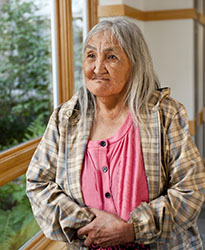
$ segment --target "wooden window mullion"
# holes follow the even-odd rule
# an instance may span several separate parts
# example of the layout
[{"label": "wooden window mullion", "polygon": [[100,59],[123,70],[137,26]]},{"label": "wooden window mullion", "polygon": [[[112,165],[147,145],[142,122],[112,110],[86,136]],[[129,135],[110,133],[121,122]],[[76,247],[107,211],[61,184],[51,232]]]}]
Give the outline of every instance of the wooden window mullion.
[{"label": "wooden window mullion", "polygon": [[58,85],[59,93],[58,91],[59,99],[59,103],[62,103],[70,99],[73,94],[74,84],[74,75],[73,42],[72,19],[72,0],[56,0],[56,6],[57,34],[58,68]]},{"label": "wooden window mullion", "polygon": [[98,22],[98,0],[88,0],[88,7],[87,5],[88,11],[88,31],[92,29],[92,27],[96,25]]}]

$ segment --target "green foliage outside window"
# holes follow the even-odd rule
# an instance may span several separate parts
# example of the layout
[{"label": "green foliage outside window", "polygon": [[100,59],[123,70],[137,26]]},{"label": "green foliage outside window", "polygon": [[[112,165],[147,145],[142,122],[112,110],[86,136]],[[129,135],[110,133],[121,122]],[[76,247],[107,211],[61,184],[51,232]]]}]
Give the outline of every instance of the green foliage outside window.
[{"label": "green foliage outside window", "polygon": [[[33,1],[17,0],[5,0],[0,8],[0,108],[0,151],[11,147],[27,140],[41,135],[44,130],[52,109],[51,103],[51,75],[50,36],[50,22],[46,15],[42,14]],[[35,134],[30,128],[36,125]]]},{"label": "green foliage outside window", "polygon": [[17,250],[34,235],[37,233],[40,229],[35,220],[32,213],[28,199],[25,192],[26,188],[25,180],[25,176],[22,176],[16,180],[1,187],[0,188],[0,249],[5,250]]}]

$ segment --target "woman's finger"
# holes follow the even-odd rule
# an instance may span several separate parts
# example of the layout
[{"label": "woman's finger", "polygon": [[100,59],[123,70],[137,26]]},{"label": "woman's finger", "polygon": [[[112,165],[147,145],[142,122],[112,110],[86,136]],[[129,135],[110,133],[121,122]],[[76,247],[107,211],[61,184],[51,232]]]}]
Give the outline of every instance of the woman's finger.
[{"label": "woman's finger", "polygon": [[83,235],[87,235],[89,233],[90,229],[90,224],[87,224],[87,225],[79,229],[78,228],[77,235],[82,236]]},{"label": "woman's finger", "polygon": [[84,245],[87,247],[89,247],[93,244],[93,240],[92,239],[89,235],[84,241]]}]

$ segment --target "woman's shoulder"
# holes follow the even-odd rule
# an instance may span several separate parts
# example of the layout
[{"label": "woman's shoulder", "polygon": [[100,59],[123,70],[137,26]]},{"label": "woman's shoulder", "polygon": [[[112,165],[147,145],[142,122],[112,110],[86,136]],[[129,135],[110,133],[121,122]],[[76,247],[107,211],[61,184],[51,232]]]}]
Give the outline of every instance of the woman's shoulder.
[{"label": "woman's shoulder", "polygon": [[183,123],[185,127],[185,124],[188,124],[188,119],[186,110],[183,104],[174,98],[170,96],[170,89],[166,88],[167,89],[160,89],[156,90],[158,93],[158,101],[155,107],[158,111],[159,110],[161,118],[161,122],[165,128],[168,128],[173,121],[177,121]]},{"label": "woman's shoulder", "polygon": [[164,114],[166,116],[170,116],[170,118],[172,118],[177,115],[180,115],[182,113],[186,113],[186,110],[184,105],[179,101],[172,97],[172,96],[169,95],[162,99],[162,100],[160,104],[160,108]]},{"label": "woman's shoulder", "polygon": [[79,101],[79,92],[76,92],[69,100],[59,105],[53,112],[52,117],[57,120],[60,121],[68,120],[71,116],[75,114],[79,114],[80,110]]},{"label": "woman's shoulder", "polygon": [[171,96],[171,89],[169,88],[159,88],[161,89],[156,89],[153,93],[150,99],[154,109],[158,109],[166,115],[174,116],[182,110],[186,110],[185,109],[184,105],[177,100]]}]

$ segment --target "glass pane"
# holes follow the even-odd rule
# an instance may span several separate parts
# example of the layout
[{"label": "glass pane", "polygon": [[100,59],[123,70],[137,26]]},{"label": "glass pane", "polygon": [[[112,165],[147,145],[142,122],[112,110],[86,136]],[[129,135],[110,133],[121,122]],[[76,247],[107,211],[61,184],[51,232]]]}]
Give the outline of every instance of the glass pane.
[{"label": "glass pane", "polygon": [[33,236],[37,233],[40,229],[35,220],[25,191],[26,189],[25,174],[17,179],[5,185],[0,187],[0,249],[5,250],[16,250],[18,249]]},{"label": "glass pane", "polygon": [[79,89],[79,88],[82,84],[82,59],[83,39],[83,0],[72,0],[72,6],[73,26],[73,35],[74,59],[74,71],[75,91]]},{"label": "glass pane", "polygon": [[0,0],[0,108],[0,151],[7,149],[20,143],[42,135],[52,109],[52,89],[51,62],[50,7],[49,5],[51,1],[47,0],[41,1],[37,0],[33,1],[29,0]]}]

